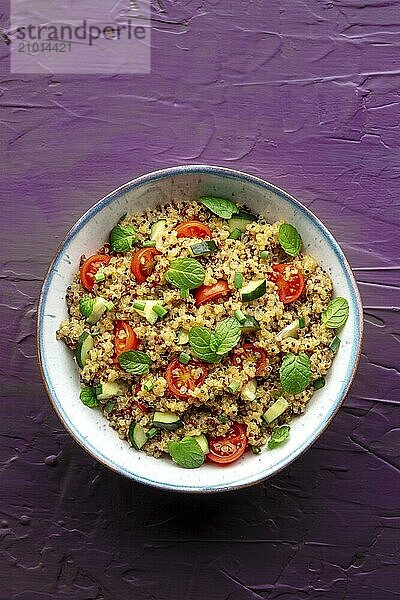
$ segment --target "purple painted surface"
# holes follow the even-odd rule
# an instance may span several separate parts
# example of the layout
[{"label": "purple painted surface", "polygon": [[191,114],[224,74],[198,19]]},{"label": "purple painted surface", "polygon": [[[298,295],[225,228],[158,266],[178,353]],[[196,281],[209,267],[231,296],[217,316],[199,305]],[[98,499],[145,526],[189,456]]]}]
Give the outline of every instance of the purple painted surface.
[{"label": "purple painted surface", "polygon": [[[152,75],[135,77],[39,76],[9,74],[6,45],[0,40],[1,286],[0,290],[1,406],[1,532],[0,600],[96,600],[258,599],[388,600],[399,596],[399,446],[398,425],[400,324],[399,317],[400,224],[399,175],[400,2],[395,0],[281,0],[275,2],[220,0],[165,0],[154,13]],[[102,195],[137,175],[166,166],[192,163],[221,164],[262,176],[298,197],[320,217],[340,242],[356,272],[366,309],[366,338],[358,377],[341,411],[317,444],[285,472],[262,485],[235,493],[210,497],[187,497],[164,493],[125,480],[95,463],[66,434],[51,409],[42,386],[35,357],[34,330],[36,303],[45,270],[60,241],[77,218]],[[0,25],[6,25],[6,16],[0,14]]]}]

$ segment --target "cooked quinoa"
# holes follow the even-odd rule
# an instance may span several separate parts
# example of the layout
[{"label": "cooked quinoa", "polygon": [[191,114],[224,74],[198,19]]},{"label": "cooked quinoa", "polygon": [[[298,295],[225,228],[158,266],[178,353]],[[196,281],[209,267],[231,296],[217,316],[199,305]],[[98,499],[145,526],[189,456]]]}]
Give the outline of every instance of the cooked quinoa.
[{"label": "cooked quinoa", "polygon": [[[132,427],[138,424],[143,432],[152,434],[141,445],[142,450],[157,458],[169,452],[169,443],[190,436],[203,435],[209,440],[226,436],[235,422],[243,425],[248,444],[256,452],[268,443],[274,430],[289,422],[293,416],[303,413],[314,392],[314,383],[322,381],[335,357],[331,347],[336,332],[324,324],[321,317],[332,299],[332,281],[314,257],[300,252],[295,256],[287,255],[280,242],[281,221],[269,223],[261,216],[245,224],[244,231],[232,235],[231,221],[218,217],[195,199],[191,203],[176,200],[143,213],[122,216],[118,224],[137,233],[128,252],[115,252],[108,243],[97,254],[110,256],[108,264],[101,264],[92,289],[85,288],[78,270],[66,294],[69,317],[60,324],[57,335],[75,353],[83,337],[90,335],[93,341],[80,372],[81,385],[92,394],[92,406],[99,408],[120,437],[132,442]],[[192,327],[205,327],[213,331],[222,321],[242,313],[258,324],[258,329],[242,335],[238,343],[215,363],[200,361],[187,338]],[[217,245],[214,253],[194,257],[205,271],[202,288],[212,286],[223,280],[229,289],[224,295],[199,304],[199,288],[190,290],[187,297],[166,279],[166,273],[175,259],[192,257],[190,247],[211,240]],[[280,369],[286,355],[300,356],[304,354],[309,358],[310,372],[306,388],[295,395],[282,388]],[[117,349],[123,349],[127,334],[120,322],[128,324],[137,338],[136,350],[144,353],[151,361],[148,372],[138,376],[124,370],[119,363]],[[287,279],[300,272],[304,279],[304,288],[297,299],[284,303],[277,284],[276,265],[284,265],[282,276]],[[140,283],[131,270],[132,261],[144,244],[153,250],[153,266]],[[185,387],[184,380],[178,394],[173,392],[166,373],[171,362],[175,360],[184,374],[186,368],[197,385]],[[94,324],[90,324],[81,312],[81,299],[95,300],[98,296],[109,302],[108,307]],[[133,306],[155,299],[167,312],[152,324]],[[196,239],[196,228],[190,237],[178,236],[179,226],[191,221],[202,222],[212,233]],[[265,291],[259,298],[244,302],[241,295],[247,282],[264,281]],[[178,426],[174,429],[153,426],[155,412],[177,415]],[[269,424],[262,416],[277,400],[284,398],[286,409]],[[98,386],[118,382],[118,394],[111,397],[96,399]],[[163,230],[156,242],[152,241],[152,226],[161,220],[165,221]],[[297,321],[300,325],[286,337],[281,335],[282,329]],[[256,383],[249,395],[242,394],[249,381]],[[245,343],[250,350],[240,353]],[[82,255],[80,267],[88,260]]]}]

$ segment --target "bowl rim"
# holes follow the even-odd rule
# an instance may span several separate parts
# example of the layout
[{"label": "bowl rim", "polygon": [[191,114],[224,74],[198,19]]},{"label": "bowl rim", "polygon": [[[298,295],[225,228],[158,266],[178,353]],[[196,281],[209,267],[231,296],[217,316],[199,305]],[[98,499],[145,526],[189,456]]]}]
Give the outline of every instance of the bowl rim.
[{"label": "bowl rim", "polygon": [[[170,167],[154,171],[137,177],[125,183],[107,194],[86,211],[73,225],[59,245],[45,275],[39,297],[36,324],[36,349],[40,372],[47,395],[59,420],[69,434],[86,452],[103,465],[118,473],[138,482],[160,489],[193,493],[214,493],[242,489],[264,481],[276,475],[290,465],[309,449],[320,437],[331,423],[344,401],[352,385],[360,361],[364,331],[363,311],[361,297],[353,272],[345,254],[332,234],[314,213],[289,193],[275,185],[257,176],[241,171],[219,166],[195,164]],[[42,338],[44,306],[50,286],[54,267],[61,258],[65,249],[76,233],[104,207],[126,192],[147,183],[180,175],[185,175],[195,173],[213,174],[246,181],[290,200],[295,207],[308,217],[324,236],[340,260],[356,307],[357,343],[353,345],[353,363],[346,373],[346,377],[336,402],[324,420],[318,424],[312,435],[301,447],[297,447],[291,454],[282,460],[282,464],[271,473],[265,473],[265,469],[250,476],[243,481],[243,477],[237,481],[225,484],[209,486],[188,486],[165,483],[145,478],[127,470],[100,453],[88,443],[63,415],[60,409],[60,404],[52,387],[45,363]]]}]

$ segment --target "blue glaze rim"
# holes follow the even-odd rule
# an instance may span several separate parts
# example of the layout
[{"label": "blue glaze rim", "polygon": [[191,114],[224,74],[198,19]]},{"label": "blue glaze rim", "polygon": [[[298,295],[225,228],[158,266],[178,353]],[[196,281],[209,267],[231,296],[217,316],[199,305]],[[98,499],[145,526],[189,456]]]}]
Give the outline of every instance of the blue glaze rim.
[{"label": "blue glaze rim", "polygon": [[[345,255],[333,236],[318,218],[295,198],[280,188],[256,176],[239,171],[223,167],[203,165],[188,165],[171,167],[140,176],[124,184],[104,197],[86,212],[82,216],[70,230],[58,249],[45,277],[39,298],[37,322],[37,354],[42,377],[47,393],[55,411],[62,424],[78,444],[94,458],[118,473],[142,483],[166,490],[196,493],[207,493],[228,491],[253,485],[275,475],[287,467],[302,454],[320,437],[334,417],[344,400],[352,384],[360,359],[363,334],[363,315],[361,298],[353,273]],[[179,175],[193,174],[194,173],[211,174],[246,181],[272,192],[288,201],[309,218],[320,232],[327,240],[342,265],[351,293],[351,306],[354,312],[356,330],[349,363],[337,401],[330,412],[314,431],[310,439],[275,466],[272,473],[265,469],[226,485],[202,486],[188,486],[163,483],[141,476],[115,463],[92,446],[88,440],[83,438],[79,431],[67,417],[52,385],[45,361],[43,350],[43,327],[44,309],[51,284],[59,263],[73,238],[97,213],[114,200],[122,196],[128,191],[144,184]]]}]

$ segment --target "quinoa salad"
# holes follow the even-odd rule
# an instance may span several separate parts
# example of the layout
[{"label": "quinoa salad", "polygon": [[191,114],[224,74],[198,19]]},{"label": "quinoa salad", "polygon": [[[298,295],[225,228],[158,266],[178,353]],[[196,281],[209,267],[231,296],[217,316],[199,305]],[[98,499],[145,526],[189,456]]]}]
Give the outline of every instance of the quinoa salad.
[{"label": "quinoa salad", "polygon": [[346,322],[349,310],[347,299],[333,296],[333,282],[315,258],[303,252],[301,235],[292,224],[279,221],[272,223],[227,199],[206,196],[190,201],[175,200],[141,214],[122,215],[111,231],[109,241],[92,256],[82,256],[78,271],[66,292],[68,319],[61,322],[56,335],[74,352],[82,386],[80,400],[90,409],[101,410],[109,425],[137,451],[143,451],[154,457],[169,456],[181,467],[197,468],[207,461],[226,466],[239,459],[248,448],[255,453],[272,450],[285,442],[290,434],[290,419],[304,412],[311,397],[321,388],[340,344],[337,330]]}]

